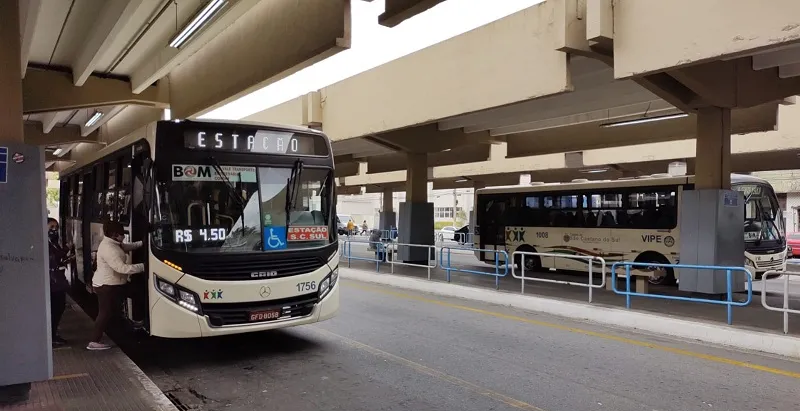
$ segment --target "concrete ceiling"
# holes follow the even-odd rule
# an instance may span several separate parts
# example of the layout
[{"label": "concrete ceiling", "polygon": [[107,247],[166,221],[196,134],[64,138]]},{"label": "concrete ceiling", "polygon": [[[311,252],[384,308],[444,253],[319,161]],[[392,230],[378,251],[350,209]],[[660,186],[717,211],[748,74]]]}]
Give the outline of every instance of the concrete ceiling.
[{"label": "concrete ceiling", "polygon": [[[118,0],[19,0],[21,47],[20,69],[23,80],[23,108],[27,140],[45,145],[51,153],[60,148],[58,160],[67,158],[75,143],[105,144],[121,137],[116,131],[128,132],[160,117],[164,108],[171,107],[174,117],[193,117],[348,48],[350,44],[350,0]],[[170,47],[175,37],[209,10],[214,11],[198,31],[179,46]],[[89,128],[85,122],[97,111],[103,116]]]}]

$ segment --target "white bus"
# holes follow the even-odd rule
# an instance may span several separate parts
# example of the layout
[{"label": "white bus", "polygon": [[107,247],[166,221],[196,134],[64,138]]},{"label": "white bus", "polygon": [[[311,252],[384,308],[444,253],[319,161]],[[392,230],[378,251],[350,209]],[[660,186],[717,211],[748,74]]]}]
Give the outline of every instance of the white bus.
[{"label": "white bus", "polygon": [[111,219],[124,224],[129,241],[143,241],[145,246],[128,256],[132,263],[145,263],[145,274],[132,275],[129,286],[131,293],[123,309],[125,317],[142,325],[153,336],[172,338],[204,337],[257,331],[306,324],[329,319],[337,313],[339,306],[338,261],[333,160],[329,139],[323,134],[309,129],[238,122],[160,121],[149,125],[113,143],[60,174],[62,237],[75,245],[77,258],[71,272],[74,289],[91,291],[94,253],[103,237],[102,222]]},{"label": "white bus", "polygon": [[[694,176],[655,175],[642,178],[600,181],[576,180],[572,182],[481,189],[476,191],[476,223],[474,247],[484,250],[505,250],[510,256],[514,251],[602,256],[608,264],[619,261],[665,263],[679,263],[680,237],[678,222],[679,206],[682,192],[693,188]],[[786,242],[784,222],[777,198],[771,185],[765,180],[745,175],[731,175],[732,189],[745,193],[745,263],[758,279],[768,270],[784,270],[786,262]],[[542,258],[526,257],[526,270],[549,269],[588,271],[587,260],[549,257]],[[672,269],[658,271],[649,281],[654,284],[675,283],[676,276]],[[475,252],[482,261],[494,262],[494,252]]]}]

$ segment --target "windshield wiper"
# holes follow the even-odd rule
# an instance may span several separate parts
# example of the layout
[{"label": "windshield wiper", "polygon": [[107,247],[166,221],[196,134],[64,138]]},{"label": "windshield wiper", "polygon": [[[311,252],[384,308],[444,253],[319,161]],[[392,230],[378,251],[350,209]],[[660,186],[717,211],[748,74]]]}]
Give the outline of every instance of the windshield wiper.
[{"label": "windshield wiper", "polygon": [[[229,189],[227,190],[230,198],[234,200],[240,209],[240,217],[242,225],[242,233],[244,236],[246,227],[245,228],[244,213],[245,203],[243,198],[241,196],[236,190],[235,186],[230,180],[227,175],[222,168],[219,163],[214,157],[210,157],[213,166],[215,171],[222,179],[225,182]],[[242,181],[241,173],[239,173],[239,181]],[[209,218],[210,221],[210,215]]]},{"label": "windshield wiper", "polygon": [[300,177],[303,170],[303,162],[300,160],[296,160],[292,168],[290,176],[287,181],[285,206],[286,218],[286,227],[287,233],[290,222],[290,218],[291,212],[294,208],[300,181]]}]

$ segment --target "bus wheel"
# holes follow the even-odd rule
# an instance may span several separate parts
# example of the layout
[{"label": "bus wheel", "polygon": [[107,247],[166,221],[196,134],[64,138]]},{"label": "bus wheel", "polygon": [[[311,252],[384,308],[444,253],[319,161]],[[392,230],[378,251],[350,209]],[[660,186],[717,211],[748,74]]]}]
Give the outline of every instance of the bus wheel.
[{"label": "bus wheel", "polygon": [[[524,262],[525,264],[525,271],[528,272],[533,271],[540,270],[542,266],[540,258],[537,256],[525,256]],[[518,268],[522,268],[522,255],[515,255],[515,264]],[[536,252],[532,249],[523,249],[525,248],[517,250],[523,252]]]},{"label": "bus wheel", "polygon": [[[654,267],[646,267],[655,272],[653,276],[649,277],[648,282],[654,285],[674,285],[676,282],[673,269],[671,268],[667,268],[660,270]],[[637,258],[634,262],[639,263],[669,264],[669,261],[664,257],[658,254],[645,253]]]}]

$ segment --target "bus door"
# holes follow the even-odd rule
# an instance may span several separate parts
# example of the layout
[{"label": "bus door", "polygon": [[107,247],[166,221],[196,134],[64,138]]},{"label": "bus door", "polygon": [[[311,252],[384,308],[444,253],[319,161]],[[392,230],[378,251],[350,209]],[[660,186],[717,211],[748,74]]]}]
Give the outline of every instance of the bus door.
[{"label": "bus door", "polygon": [[[487,250],[505,250],[506,215],[508,206],[508,199],[497,196],[486,196],[479,201],[478,219],[477,223],[480,228],[480,249]],[[482,252],[481,260],[493,262],[495,260],[495,256],[493,252]],[[498,261],[504,261],[505,257],[501,254]]]},{"label": "bus door", "polygon": [[78,277],[85,285],[90,286],[93,271],[92,267],[91,244],[91,232],[92,210],[94,187],[93,173],[89,172],[79,176],[82,181],[79,193],[81,206],[78,210],[78,218],[80,221],[80,226],[77,231],[80,238],[75,241]]}]

